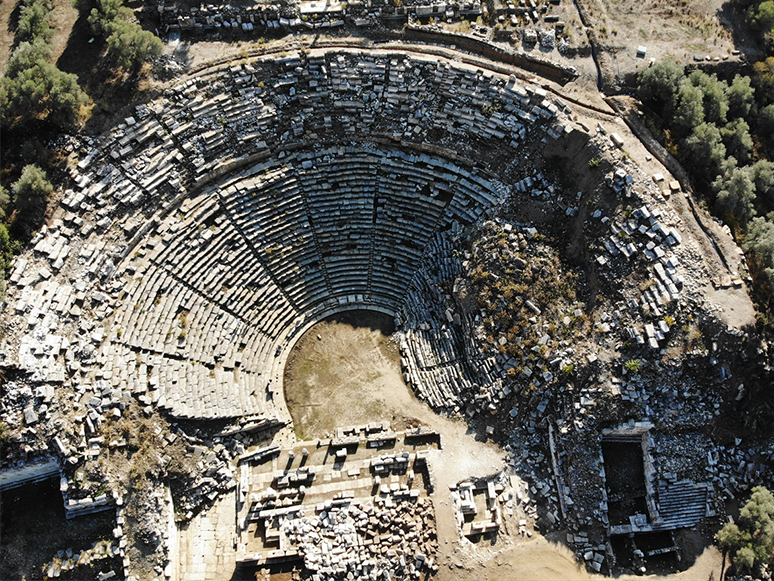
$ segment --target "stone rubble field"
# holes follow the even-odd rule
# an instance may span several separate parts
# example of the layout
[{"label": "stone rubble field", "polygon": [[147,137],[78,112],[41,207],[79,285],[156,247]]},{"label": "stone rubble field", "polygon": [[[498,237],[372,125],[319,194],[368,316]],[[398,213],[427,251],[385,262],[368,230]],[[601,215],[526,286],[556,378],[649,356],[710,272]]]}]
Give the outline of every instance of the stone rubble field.
[{"label": "stone rubble field", "polygon": [[[724,514],[725,502],[770,479],[771,448],[739,437],[732,428],[712,431],[751,401],[750,391],[770,377],[767,348],[749,330],[726,325],[704,291],[714,283],[699,246],[673,203],[685,193],[665,174],[646,175],[625,152],[626,140],[602,122],[592,129],[536,78],[497,75],[438,58],[352,50],[231,62],[178,81],[103,136],[72,138],[73,167],[53,218],[14,262],[0,316],[4,382],[0,413],[11,434],[0,480],[4,488],[38,478],[32,459],[48,454],[57,465],[67,518],[104,510],[116,510],[115,540],[93,551],[121,558],[126,579],[178,578],[178,530],[221,500],[245,503],[246,464],[281,470],[276,458],[294,444],[283,392],[283,367],[293,343],[312,325],[335,313],[371,309],[395,316],[404,382],[438,413],[467,421],[478,434],[501,444],[508,456],[502,472],[487,481],[415,494],[377,482],[374,494],[333,496],[321,511],[305,505],[306,485],[284,473],[290,493],[256,521],[260,527],[279,525],[283,557],[302,558],[305,578],[409,579],[438,570],[435,497],[452,498],[458,509],[455,543],[469,536],[564,531],[569,545],[592,572],[614,572],[616,560],[607,538],[621,527],[675,531]],[[634,434],[642,444],[650,521],[610,522],[602,441]],[[50,562],[48,578],[83,564],[77,550]],[[346,441],[359,449],[390,436],[365,430]],[[489,515],[484,521],[464,519],[476,511],[476,495]],[[519,521],[510,533],[500,532],[503,518]],[[728,284],[744,284],[735,271]]]}]

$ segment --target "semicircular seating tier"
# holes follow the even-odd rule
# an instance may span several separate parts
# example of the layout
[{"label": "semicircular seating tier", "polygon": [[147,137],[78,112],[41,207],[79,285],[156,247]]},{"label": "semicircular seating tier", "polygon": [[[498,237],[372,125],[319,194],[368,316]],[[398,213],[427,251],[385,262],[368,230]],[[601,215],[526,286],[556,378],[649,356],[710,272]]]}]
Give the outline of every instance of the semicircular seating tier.
[{"label": "semicircular seating tier", "polygon": [[[236,373],[244,381],[239,398],[222,398],[226,415],[260,412],[249,404],[246,386],[261,385],[261,394],[280,345],[307,324],[344,309],[374,309],[393,314],[400,308],[420,259],[436,233],[473,222],[498,201],[491,181],[443,159],[386,148],[345,146],[310,152],[296,152],[247,167],[201,190],[159,221],[118,268],[133,272],[115,322],[122,335],[113,339],[115,344],[227,373]],[[199,414],[195,378],[189,398],[183,398],[179,388],[163,389],[165,404],[177,416]]]},{"label": "semicircular seating tier", "polygon": [[92,380],[106,369],[112,381],[128,391],[145,392],[148,401],[181,418],[276,418],[281,408],[281,367],[286,344],[312,323],[340,310],[366,308],[413,317],[427,283],[417,271],[437,267],[429,247],[449,248],[445,235],[479,219],[505,198],[511,188],[491,161],[523,159],[543,142],[571,132],[566,106],[538,87],[438,60],[397,55],[334,52],[320,55],[259,60],[209,70],[165,92],[163,99],[137,107],[135,116],[91,144],[72,173],[76,184],[63,201],[69,222],[85,225],[71,237],[72,252],[52,267],[63,272],[77,259],[83,278],[99,277],[115,315],[90,366],[78,370]]}]

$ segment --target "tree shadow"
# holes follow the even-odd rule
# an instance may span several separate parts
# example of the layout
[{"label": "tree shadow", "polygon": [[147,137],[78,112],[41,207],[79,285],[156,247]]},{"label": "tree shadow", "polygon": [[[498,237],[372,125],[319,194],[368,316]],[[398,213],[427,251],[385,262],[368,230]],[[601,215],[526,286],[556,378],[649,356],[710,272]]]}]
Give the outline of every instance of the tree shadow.
[{"label": "tree shadow", "polygon": [[60,70],[77,75],[83,85],[87,76],[93,73],[98,65],[104,48],[104,41],[94,38],[88,20],[89,11],[82,6],[79,11],[79,15],[71,30],[65,49],[56,64]]},{"label": "tree shadow", "polygon": [[16,35],[18,28],[20,16],[21,9],[23,5],[23,0],[18,0],[9,17],[7,28],[7,32],[14,34],[14,39],[11,48],[11,52],[16,49],[19,43],[18,37]]},{"label": "tree shadow", "polygon": [[368,328],[372,331],[378,331],[386,336],[392,335],[395,331],[395,322],[393,317],[381,312],[366,310],[353,310],[332,315],[323,321],[327,322],[350,325],[355,328]]},{"label": "tree shadow", "polygon": [[95,37],[88,22],[88,10],[81,7],[79,16],[72,28],[66,47],[56,64],[59,69],[65,72],[75,74],[78,78],[79,85],[87,92],[94,102],[92,113],[84,128],[91,132],[99,132],[111,124],[114,117],[128,106],[150,97],[150,93],[142,84],[142,71],[129,73],[125,73],[107,53],[104,39]]},{"label": "tree shadow", "polygon": [[492,416],[493,420],[492,426],[496,430],[491,434],[487,433],[487,428],[488,426],[485,415],[480,415],[473,419],[468,420],[467,423],[466,435],[472,436],[475,441],[483,443],[488,441],[497,442],[497,438],[498,434],[497,427],[494,422],[494,416]]},{"label": "tree shadow", "polygon": [[751,28],[746,15],[743,10],[740,10],[732,1],[725,1],[716,12],[716,15],[723,28],[731,34],[735,48],[741,52],[749,61],[756,61],[763,57],[764,55],[756,39],[757,36]]},{"label": "tree shadow", "polygon": [[[95,542],[102,538],[111,538],[115,519],[115,513],[110,511],[66,519],[58,477],[37,483],[25,485],[15,489],[4,491],[0,497],[0,527],[4,534],[0,546],[0,579],[41,578],[41,569],[61,550],[72,549],[76,551],[88,549]],[[105,570],[113,564],[97,561],[95,565]],[[73,577],[87,573],[82,568],[72,572]]]}]

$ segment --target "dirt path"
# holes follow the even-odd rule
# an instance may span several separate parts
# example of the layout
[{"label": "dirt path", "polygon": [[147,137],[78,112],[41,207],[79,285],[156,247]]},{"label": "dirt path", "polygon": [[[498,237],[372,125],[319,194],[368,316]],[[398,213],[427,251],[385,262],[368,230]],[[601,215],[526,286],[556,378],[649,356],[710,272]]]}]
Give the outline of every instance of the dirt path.
[{"label": "dirt path", "polygon": [[[519,539],[513,544],[500,548],[496,547],[484,548],[478,547],[474,550],[461,548],[454,552],[451,561],[438,572],[437,581],[457,581],[461,579],[474,579],[490,581],[587,581],[606,578],[599,575],[592,575],[579,565],[572,552],[553,535],[546,537],[537,535],[530,539]],[[668,575],[648,575],[638,576],[626,575],[615,578],[619,581],[707,581],[721,578],[722,554],[714,547],[707,547],[688,570]]]},{"label": "dirt path", "polygon": [[235,568],[236,552],[233,545],[234,525],[236,521],[236,500],[234,491],[220,497],[208,511],[200,513],[179,529],[178,552],[183,558],[176,563],[177,573],[173,578],[189,581],[220,581],[232,578]]}]

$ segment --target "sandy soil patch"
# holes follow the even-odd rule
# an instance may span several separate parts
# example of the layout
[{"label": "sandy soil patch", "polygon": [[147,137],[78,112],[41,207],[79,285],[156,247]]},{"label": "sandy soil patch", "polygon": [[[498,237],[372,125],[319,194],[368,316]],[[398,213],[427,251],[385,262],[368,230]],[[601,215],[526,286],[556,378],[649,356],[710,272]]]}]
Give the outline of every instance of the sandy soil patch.
[{"label": "sandy soil patch", "polygon": [[294,423],[298,440],[327,436],[336,426],[359,425],[375,421],[390,420],[397,429],[413,422],[416,416],[424,417],[433,412],[428,407],[415,399],[402,381],[397,343],[389,341],[394,326],[391,317],[379,313],[355,312],[335,316],[312,327],[296,345],[286,364],[284,385],[286,401]]}]

